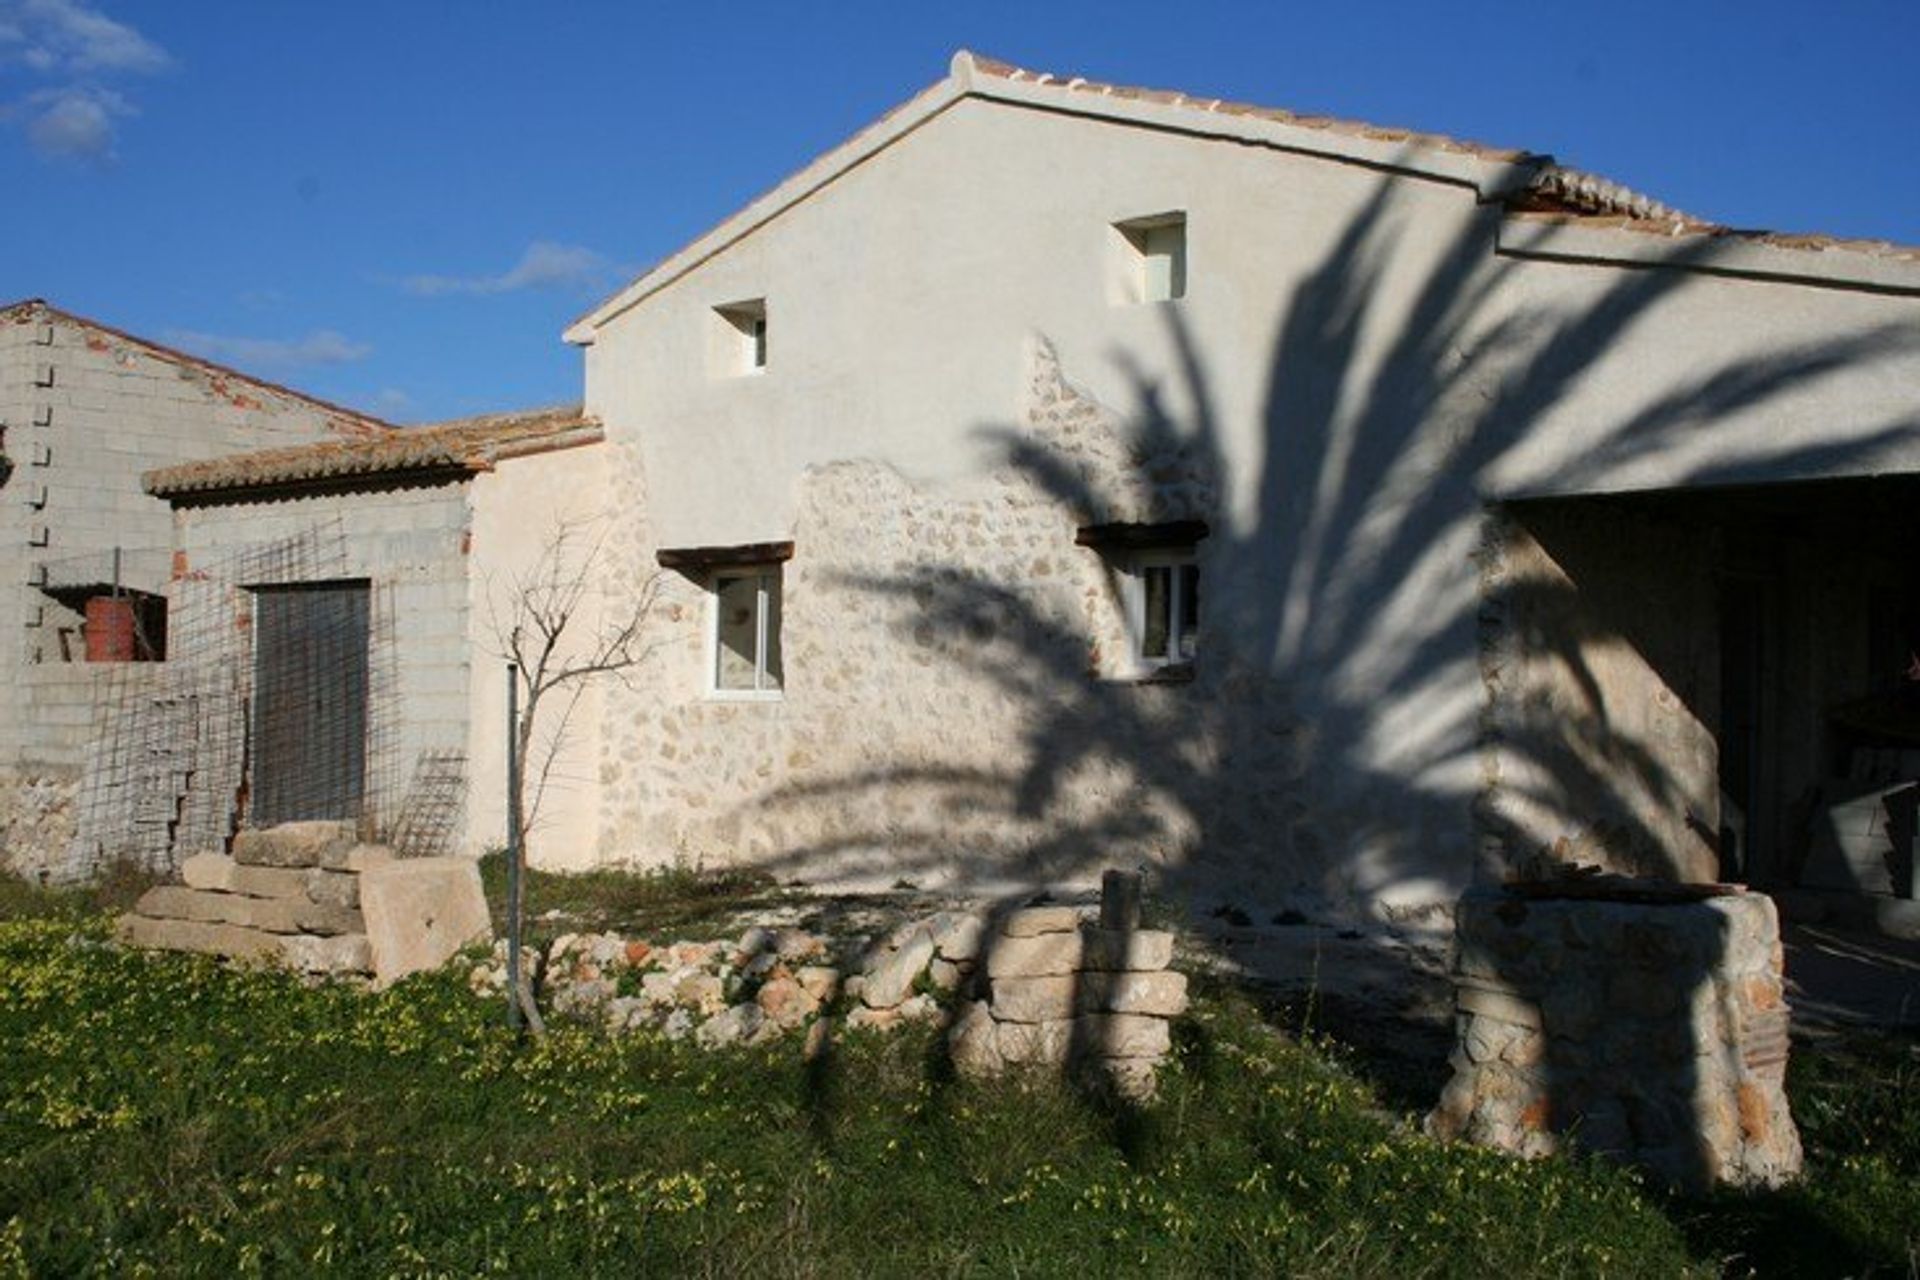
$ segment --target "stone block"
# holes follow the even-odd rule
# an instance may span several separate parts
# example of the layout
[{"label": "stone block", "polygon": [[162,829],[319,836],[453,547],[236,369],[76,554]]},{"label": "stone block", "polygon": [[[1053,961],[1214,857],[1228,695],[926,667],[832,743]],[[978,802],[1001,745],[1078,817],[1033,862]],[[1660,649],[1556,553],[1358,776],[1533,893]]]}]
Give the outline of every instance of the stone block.
[{"label": "stone block", "polygon": [[122,942],[136,948],[185,951],[239,959],[280,959],[281,936],[235,925],[179,919],[163,919],[140,915],[128,915],[120,918],[115,932]]},{"label": "stone block", "polygon": [[357,908],[359,904],[359,876],[353,873],[321,870],[316,870],[305,874],[305,893],[312,902],[347,908]]},{"label": "stone block", "polygon": [[971,961],[979,955],[985,922],[977,915],[961,913],[941,913],[928,920],[928,931],[939,957],[950,962]]},{"label": "stone block", "polygon": [[274,827],[241,831],[234,839],[233,856],[237,863],[248,866],[291,868],[311,868],[344,858],[355,843],[353,824],[333,821],[308,821],[281,824]]},{"label": "stone block", "polygon": [[135,905],[136,914],[157,918],[229,924],[276,934],[301,933],[302,927],[295,913],[296,903],[277,900],[251,898],[240,895],[175,886],[160,886],[146,891]]},{"label": "stone block", "polygon": [[1080,966],[1083,952],[1082,935],[1076,932],[1013,938],[1004,937],[993,940],[987,955],[987,971],[990,979],[1055,976],[1074,973]]},{"label": "stone block", "polygon": [[1079,1051],[1090,1056],[1118,1058],[1149,1058],[1164,1056],[1171,1048],[1170,1024],[1165,1019],[1135,1015],[1090,1013],[1081,1015],[1074,1022]]},{"label": "stone block", "polygon": [[364,871],[360,887],[361,902],[376,980],[382,987],[412,973],[437,968],[468,943],[491,939],[490,920],[476,863],[460,857],[437,857],[390,862]]},{"label": "stone block", "polygon": [[281,957],[288,966],[302,972],[324,974],[363,974],[375,971],[368,935],[361,933],[348,933],[326,937],[303,934],[281,937]]},{"label": "stone block", "polygon": [[355,843],[346,846],[330,845],[323,852],[318,867],[329,871],[358,873],[389,865],[396,861],[396,855],[390,847],[380,845]]},{"label": "stone block", "polygon": [[1070,1018],[1075,1011],[1077,990],[1081,979],[1076,975],[998,979],[992,983],[992,1010],[996,1019],[1007,1022],[1032,1023]]},{"label": "stone block", "polygon": [[955,1068],[965,1076],[987,1076],[999,1072],[1006,1065],[998,1046],[998,1027],[985,1001],[969,1001],[962,1006],[949,1032],[949,1053]]},{"label": "stone block", "polygon": [[867,971],[860,997],[865,1004],[874,1008],[888,1008],[899,1005],[912,994],[913,985],[933,958],[935,949],[933,941],[926,929],[916,931],[896,950],[882,958]]},{"label": "stone block", "polygon": [[1154,930],[1116,931],[1093,928],[1084,931],[1084,964],[1087,969],[1107,971],[1155,971],[1165,969],[1172,963],[1174,939],[1170,932]]},{"label": "stone block", "polygon": [[1063,906],[1020,908],[1008,914],[1001,923],[1001,933],[1007,938],[1025,938],[1057,933],[1071,932],[1079,927],[1080,911],[1076,908]]},{"label": "stone block", "polygon": [[1470,984],[1462,981],[1456,992],[1456,1005],[1462,1011],[1523,1027],[1538,1028],[1543,1024],[1540,1010],[1532,1003],[1508,989],[1483,982]]},{"label": "stone block", "polygon": [[1188,1005],[1188,980],[1186,975],[1168,970],[1157,972],[1118,972],[1089,970],[1078,976],[1077,1009],[1083,1012],[1106,1012],[1164,1017],[1174,1017],[1185,1013]]},{"label": "stone block", "polygon": [[229,856],[216,853],[203,853],[187,857],[181,864],[181,873],[183,881],[189,888],[201,890],[231,892],[233,875],[237,865]]},{"label": "stone block", "polygon": [[1020,1023],[995,1021],[995,1049],[1003,1063],[1012,1066],[1060,1066],[1065,1064],[1073,1046],[1074,1024],[1072,1020],[1062,1019],[1036,1023]]},{"label": "stone block", "polygon": [[260,898],[307,901],[310,872],[300,869],[236,865],[229,884],[229,892]]}]

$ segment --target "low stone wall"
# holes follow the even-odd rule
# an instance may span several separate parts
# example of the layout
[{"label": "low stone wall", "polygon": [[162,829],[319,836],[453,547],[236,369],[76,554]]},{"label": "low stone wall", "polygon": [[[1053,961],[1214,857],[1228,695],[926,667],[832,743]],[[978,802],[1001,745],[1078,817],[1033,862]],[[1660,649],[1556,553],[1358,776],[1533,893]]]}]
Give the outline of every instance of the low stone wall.
[{"label": "low stone wall", "polygon": [[[1138,877],[1128,877],[1117,900],[1111,885],[1097,922],[1086,907],[1047,904],[1006,911],[945,911],[908,921],[879,936],[839,938],[798,928],[755,925],[734,939],[660,941],[606,934],[567,934],[525,958],[546,1006],[555,1014],[600,1022],[613,1032],[644,1030],[708,1047],[764,1043],[804,1029],[809,1053],[818,1052],[836,1026],[851,1031],[883,1030],[916,1022],[946,1021],[955,1067],[976,1077],[1018,1068],[1086,1069],[1132,1097],[1148,1096],[1171,1043],[1169,1020],[1186,1011],[1186,977],[1172,970],[1173,936],[1137,927]],[[469,974],[475,991],[498,994],[505,990],[505,942]]]},{"label": "low stone wall", "polygon": [[1530,1157],[1560,1151],[1568,1142],[1636,1166],[1671,1184],[1697,1192],[1718,1183],[1777,1186],[1799,1172],[1802,1152],[1783,1086],[1789,1044],[1777,914],[1767,896],[1733,888],[1613,880],[1603,885],[1533,885],[1470,893],[1458,904],[1455,964],[1457,1045],[1452,1058],[1454,1074],[1427,1123],[1430,1131]]}]

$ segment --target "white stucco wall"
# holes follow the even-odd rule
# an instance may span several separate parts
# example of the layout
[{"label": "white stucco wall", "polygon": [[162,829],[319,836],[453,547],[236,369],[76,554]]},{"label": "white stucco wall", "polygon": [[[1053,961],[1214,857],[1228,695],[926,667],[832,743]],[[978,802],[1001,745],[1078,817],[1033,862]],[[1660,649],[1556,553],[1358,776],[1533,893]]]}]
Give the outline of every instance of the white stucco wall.
[{"label": "white stucco wall", "polygon": [[[628,580],[606,546],[609,451],[600,444],[505,459],[469,483],[470,535],[467,613],[472,670],[468,704],[470,789],[466,831],[466,848],[475,853],[506,843],[507,718],[504,638],[514,625],[531,621],[530,608],[553,603],[577,582],[584,584],[554,652],[557,671],[590,655],[603,631],[603,604],[613,592],[614,615],[621,618]],[[570,684],[543,699],[531,763],[545,774],[527,843],[530,861],[551,869],[579,870],[594,865],[598,848],[598,795],[604,687],[624,674],[611,672],[580,682],[577,704]]]},{"label": "white stucco wall", "polygon": [[[1522,494],[1920,469],[1911,391],[1920,383],[1920,270],[1874,260],[1871,289],[1847,283],[1852,257],[1830,249],[1814,283],[1602,262],[1647,257],[1658,240],[1620,229],[1578,244],[1578,262],[1550,258],[1529,223],[1477,204],[1473,188],[1232,142],[965,99],[598,328],[587,351],[587,402],[618,450],[630,561],[643,565],[656,548],[796,540],[787,573],[788,689],[774,704],[720,704],[701,693],[702,593],[683,580],[660,624],[678,647],[642,693],[607,695],[604,857],[750,859],[806,870],[922,865],[941,878],[1047,874],[1143,859],[1194,891],[1374,904],[1447,898],[1473,873],[1499,778],[1519,774],[1486,714],[1503,694],[1481,605],[1505,568],[1481,514],[1487,501]],[[1134,688],[1102,681],[1060,655],[1102,633],[1099,562],[1071,544],[1077,522],[1135,517],[1109,491],[1180,443],[1205,484],[1202,659],[1192,686]],[[1187,214],[1188,295],[1175,303],[1115,307],[1107,290],[1114,222],[1175,209]],[[770,358],[763,374],[723,378],[708,371],[714,306],[765,298]],[[1544,793],[1511,836],[1552,844],[1566,805]],[[1085,439],[1063,437],[1055,412],[1064,402],[1086,412]],[[1746,260],[1716,241],[1696,264],[1730,269]],[[988,614],[972,632],[940,630],[978,605]],[[1665,764],[1698,773],[1697,740]]]}]

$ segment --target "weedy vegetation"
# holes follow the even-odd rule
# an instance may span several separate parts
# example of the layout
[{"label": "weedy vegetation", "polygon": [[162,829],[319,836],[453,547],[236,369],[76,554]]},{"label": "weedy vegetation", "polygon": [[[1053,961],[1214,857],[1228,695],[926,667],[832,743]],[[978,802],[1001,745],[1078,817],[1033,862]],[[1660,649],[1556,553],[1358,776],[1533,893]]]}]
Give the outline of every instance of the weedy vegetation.
[{"label": "weedy vegetation", "polygon": [[1920,1219],[1920,1132],[1911,1049],[1885,1045],[1855,1063],[1822,1053],[1798,1079],[1798,1101],[1814,1155],[1811,1177],[1795,1192],[1676,1204],[1599,1162],[1564,1159],[1525,1163],[1420,1137],[1411,1117],[1393,1115],[1342,1053],[1312,1036],[1279,1032],[1231,991],[1197,1000],[1157,1104],[1139,1111],[1056,1084],[979,1086],[953,1079],[932,1030],[840,1038],[810,1063],[798,1040],[718,1054],[659,1039],[560,1025],[538,1042],[514,1039],[498,1002],[477,999],[454,972],[425,975],[378,994],[185,957],[133,953],[106,943],[106,917],[82,900],[10,890],[0,898],[0,1145],[0,1274],[432,1274],[973,1275],[1118,1273],[1323,1276],[1674,1275],[1768,1270],[1761,1248],[1821,1224],[1821,1245],[1788,1255],[1818,1274],[1907,1272]]}]

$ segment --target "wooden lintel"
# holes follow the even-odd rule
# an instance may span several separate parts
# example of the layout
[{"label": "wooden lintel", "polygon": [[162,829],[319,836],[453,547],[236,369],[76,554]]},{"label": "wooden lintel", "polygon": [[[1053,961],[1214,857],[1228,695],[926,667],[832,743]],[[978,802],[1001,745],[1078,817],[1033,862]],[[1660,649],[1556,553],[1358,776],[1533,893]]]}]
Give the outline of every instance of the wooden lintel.
[{"label": "wooden lintel", "polygon": [[1102,550],[1130,550],[1190,546],[1207,537],[1210,529],[1204,520],[1182,520],[1156,523],[1122,522],[1082,526],[1076,531],[1076,545]]},{"label": "wooden lintel", "polygon": [[655,554],[660,567],[696,575],[715,568],[784,562],[792,558],[795,548],[793,541],[748,544],[661,549]]}]

